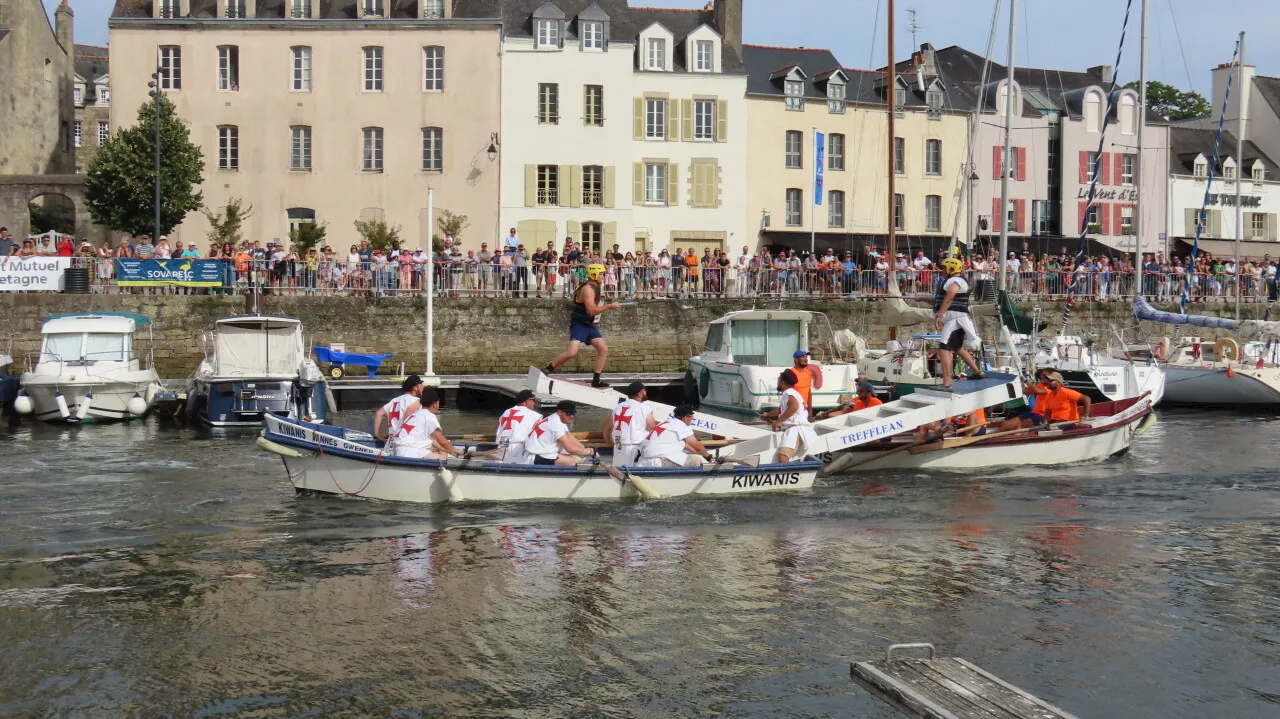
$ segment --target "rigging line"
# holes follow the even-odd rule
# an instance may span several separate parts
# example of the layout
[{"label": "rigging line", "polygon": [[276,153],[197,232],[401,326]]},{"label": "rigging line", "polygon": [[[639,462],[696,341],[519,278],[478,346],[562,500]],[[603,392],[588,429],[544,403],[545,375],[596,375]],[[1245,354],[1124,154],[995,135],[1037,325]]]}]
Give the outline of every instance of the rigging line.
[{"label": "rigging line", "polygon": [[[856,196],[858,179],[861,175],[859,169],[862,152],[865,143],[861,139],[866,133],[866,124],[872,113],[864,110],[860,115],[857,149],[853,156],[852,169],[851,175],[853,182],[851,197]],[[871,47],[868,68],[874,67],[877,48],[878,24],[880,10],[882,0],[877,0],[873,17],[873,24],[871,38]],[[871,73],[858,70],[858,78],[857,91],[854,102],[855,113],[862,98],[861,93],[866,76]],[[871,173],[873,180],[872,194],[873,200],[877,195],[880,187],[881,173]],[[849,213],[851,225],[855,218],[852,206]],[[875,214],[858,220],[868,220],[874,222]]]},{"label": "rigging line", "polygon": [[1172,4],[1172,0],[1167,0],[1170,15],[1178,45],[1187,77],[1188,87],[1189,91],[1194,92],[1194,86],[1185,53]]},{"label": "rigging line", "polygon": [[[975,95],[975,107],[967,141],[966,163],[960,178],[962,196],[966,198],[966,205],[974,206],[974,216],[968,219],[975,224],[966,228],[966,235],[972,235],[976,239],[978,235],[976,222],[977,210],[976,198],[968,196],[975,188],[977,183],[970,181],[971,174],[975,172],[974,154],[979,132],[980,120],[985,109],[986,84],[989,80],[990,60],[994,47],[999,18],[1003,0],[995,0],[989,32],[984,54],[984,61]],[[957,203],[953,220],[952,238],[948,251],[948,256],[954,255],[958,241],[961,209]],[[970,253],[974,249],[971,244]]]}]

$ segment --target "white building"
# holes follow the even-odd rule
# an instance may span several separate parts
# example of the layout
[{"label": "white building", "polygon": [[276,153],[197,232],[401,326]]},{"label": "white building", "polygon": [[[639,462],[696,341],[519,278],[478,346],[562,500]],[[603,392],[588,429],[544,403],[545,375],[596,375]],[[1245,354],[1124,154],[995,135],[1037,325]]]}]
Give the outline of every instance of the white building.
[{"label": "white building", "polygon": [[[1233,256],[1235,251],[1236,225],[1236,183],[1240,182],[1242,233],[1241,255],[1249,257],[1280,256],[1280,244],[1277,240],[1277,216],[1280,211],[1280,173],[1276,164],[1251,141],[1245,141],[1242,173],[1236,166],[1236,138],[1225,130],[1220,144],[1218,164],[1213,163],[1216,128],[1174,127],[1171,131],[1173,161],[1169,178],[1170,240],[1168,250],[1178,254],[1186,254],[1195,238],[1198,215],[1203,221],[1198,249],[1220,257]],[[1213,170],[1212,186],[1208,177],[1211,166]]]},{"label": "white building", "polygon": [[560,250],[567,235],[603,251],[617,244],[622,252],[669,247],[718,248],[745,237],[746,154],[745,77],[741,61],[741,0],[720,0],[713,9],[700,11],[629,8],[624,0],[505,0],[502,76],[501,189],[501,227],[515,228],[525,248],[544,247],[551,241]]}]

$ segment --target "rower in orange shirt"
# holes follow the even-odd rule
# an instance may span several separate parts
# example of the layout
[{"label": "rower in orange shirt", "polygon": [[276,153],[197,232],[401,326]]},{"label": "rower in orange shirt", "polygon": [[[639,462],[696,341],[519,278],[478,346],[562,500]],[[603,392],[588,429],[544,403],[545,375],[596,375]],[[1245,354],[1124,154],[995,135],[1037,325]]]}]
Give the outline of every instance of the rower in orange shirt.
[{"label": "rower in orange shirt", "polygon": [[857,395],[851,399],[847,394],[842,396],[840,406],[817,414],[815,419],[822,419],[847,414],[883,404],[881,400],[875,396],[873,386],[866,382],[858,382],[857,387]]},{"label": "rower in orange shirt", "polygon": [[821,389],[823,385],[823,376],[820,367],[815,363],[810,362],[810,354],[807,350],[799,349],[793,355],[793,371],[798,380],[795,389],[800,393],[811,413],[813,409],[812,393],[814,389]]},{"label": "rower in orange shirt", "polygon": [[999,431],[1031,428],[1040,425],[1047,425],[1053,422],[1074,421],[1082,418],[1076,407],[1082,405],[1085,419],[1091,416],[1091,401],[1088,397],[1066,387],[1062,375],[1057,372],[1043,372],[1038,384],[1024,386],[1024,394],[1035,397],[1035,406],[1017,417],[1007,420],[998,427]]}]

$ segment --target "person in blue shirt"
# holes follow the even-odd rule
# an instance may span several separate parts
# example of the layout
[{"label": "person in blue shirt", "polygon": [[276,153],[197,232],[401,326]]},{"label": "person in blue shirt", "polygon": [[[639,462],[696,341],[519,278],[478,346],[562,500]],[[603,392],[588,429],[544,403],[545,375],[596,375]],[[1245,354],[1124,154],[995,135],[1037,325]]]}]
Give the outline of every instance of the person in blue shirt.
[{"label": "person in blue shirt", "polygon": [[843,268],[843,273],[841,287],[843,294],[851,294],[856,288],[856,280],[858,267],[854,260],[851,252],[846,251],[843,256],[843,260],[841,264]]}]

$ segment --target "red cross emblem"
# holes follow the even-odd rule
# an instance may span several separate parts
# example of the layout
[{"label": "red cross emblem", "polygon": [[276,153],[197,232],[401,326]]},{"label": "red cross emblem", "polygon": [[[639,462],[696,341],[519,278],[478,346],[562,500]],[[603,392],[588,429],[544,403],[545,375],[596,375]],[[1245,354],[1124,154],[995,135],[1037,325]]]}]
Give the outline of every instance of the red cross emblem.
[{"label": "red cross emblem", "polygon": [[534,425],[532,432],[539,438],[541,437],[545,430],[542,429],[543,425],[547,422],[549,418],[543,418]]},{"label": "red cross emblem", "polygon": [[659,436],[667,430],[664,423],[657,425],[654,429],[650,431],[646,438],[647,439],[653,439]]},{"label": "red cross emblem", "polygon": [[500,419],[500,429],[504,431],[508,431],[512,429],[513,425],[521,419],[521,413],[514,409],[510,409]]},{"label": "red cross emblem", "polygon": [[393,404],[393,408],[387,414],[389,423],[393,426],[397,420],[401,417],[400,406],[398,402]]},{"label": "red cross emblem", "polygon": [[411,418],[405,422],[405,423],[401,428],[398,434],[408,436],[414,429],[414,425],[410,424]]},{"label": "red cross emblem", "polygon": [[624,424],[630,425],[632,417],[629,413],[629,408],[625,407],[614,413],[614,430],[621,430]]}]

